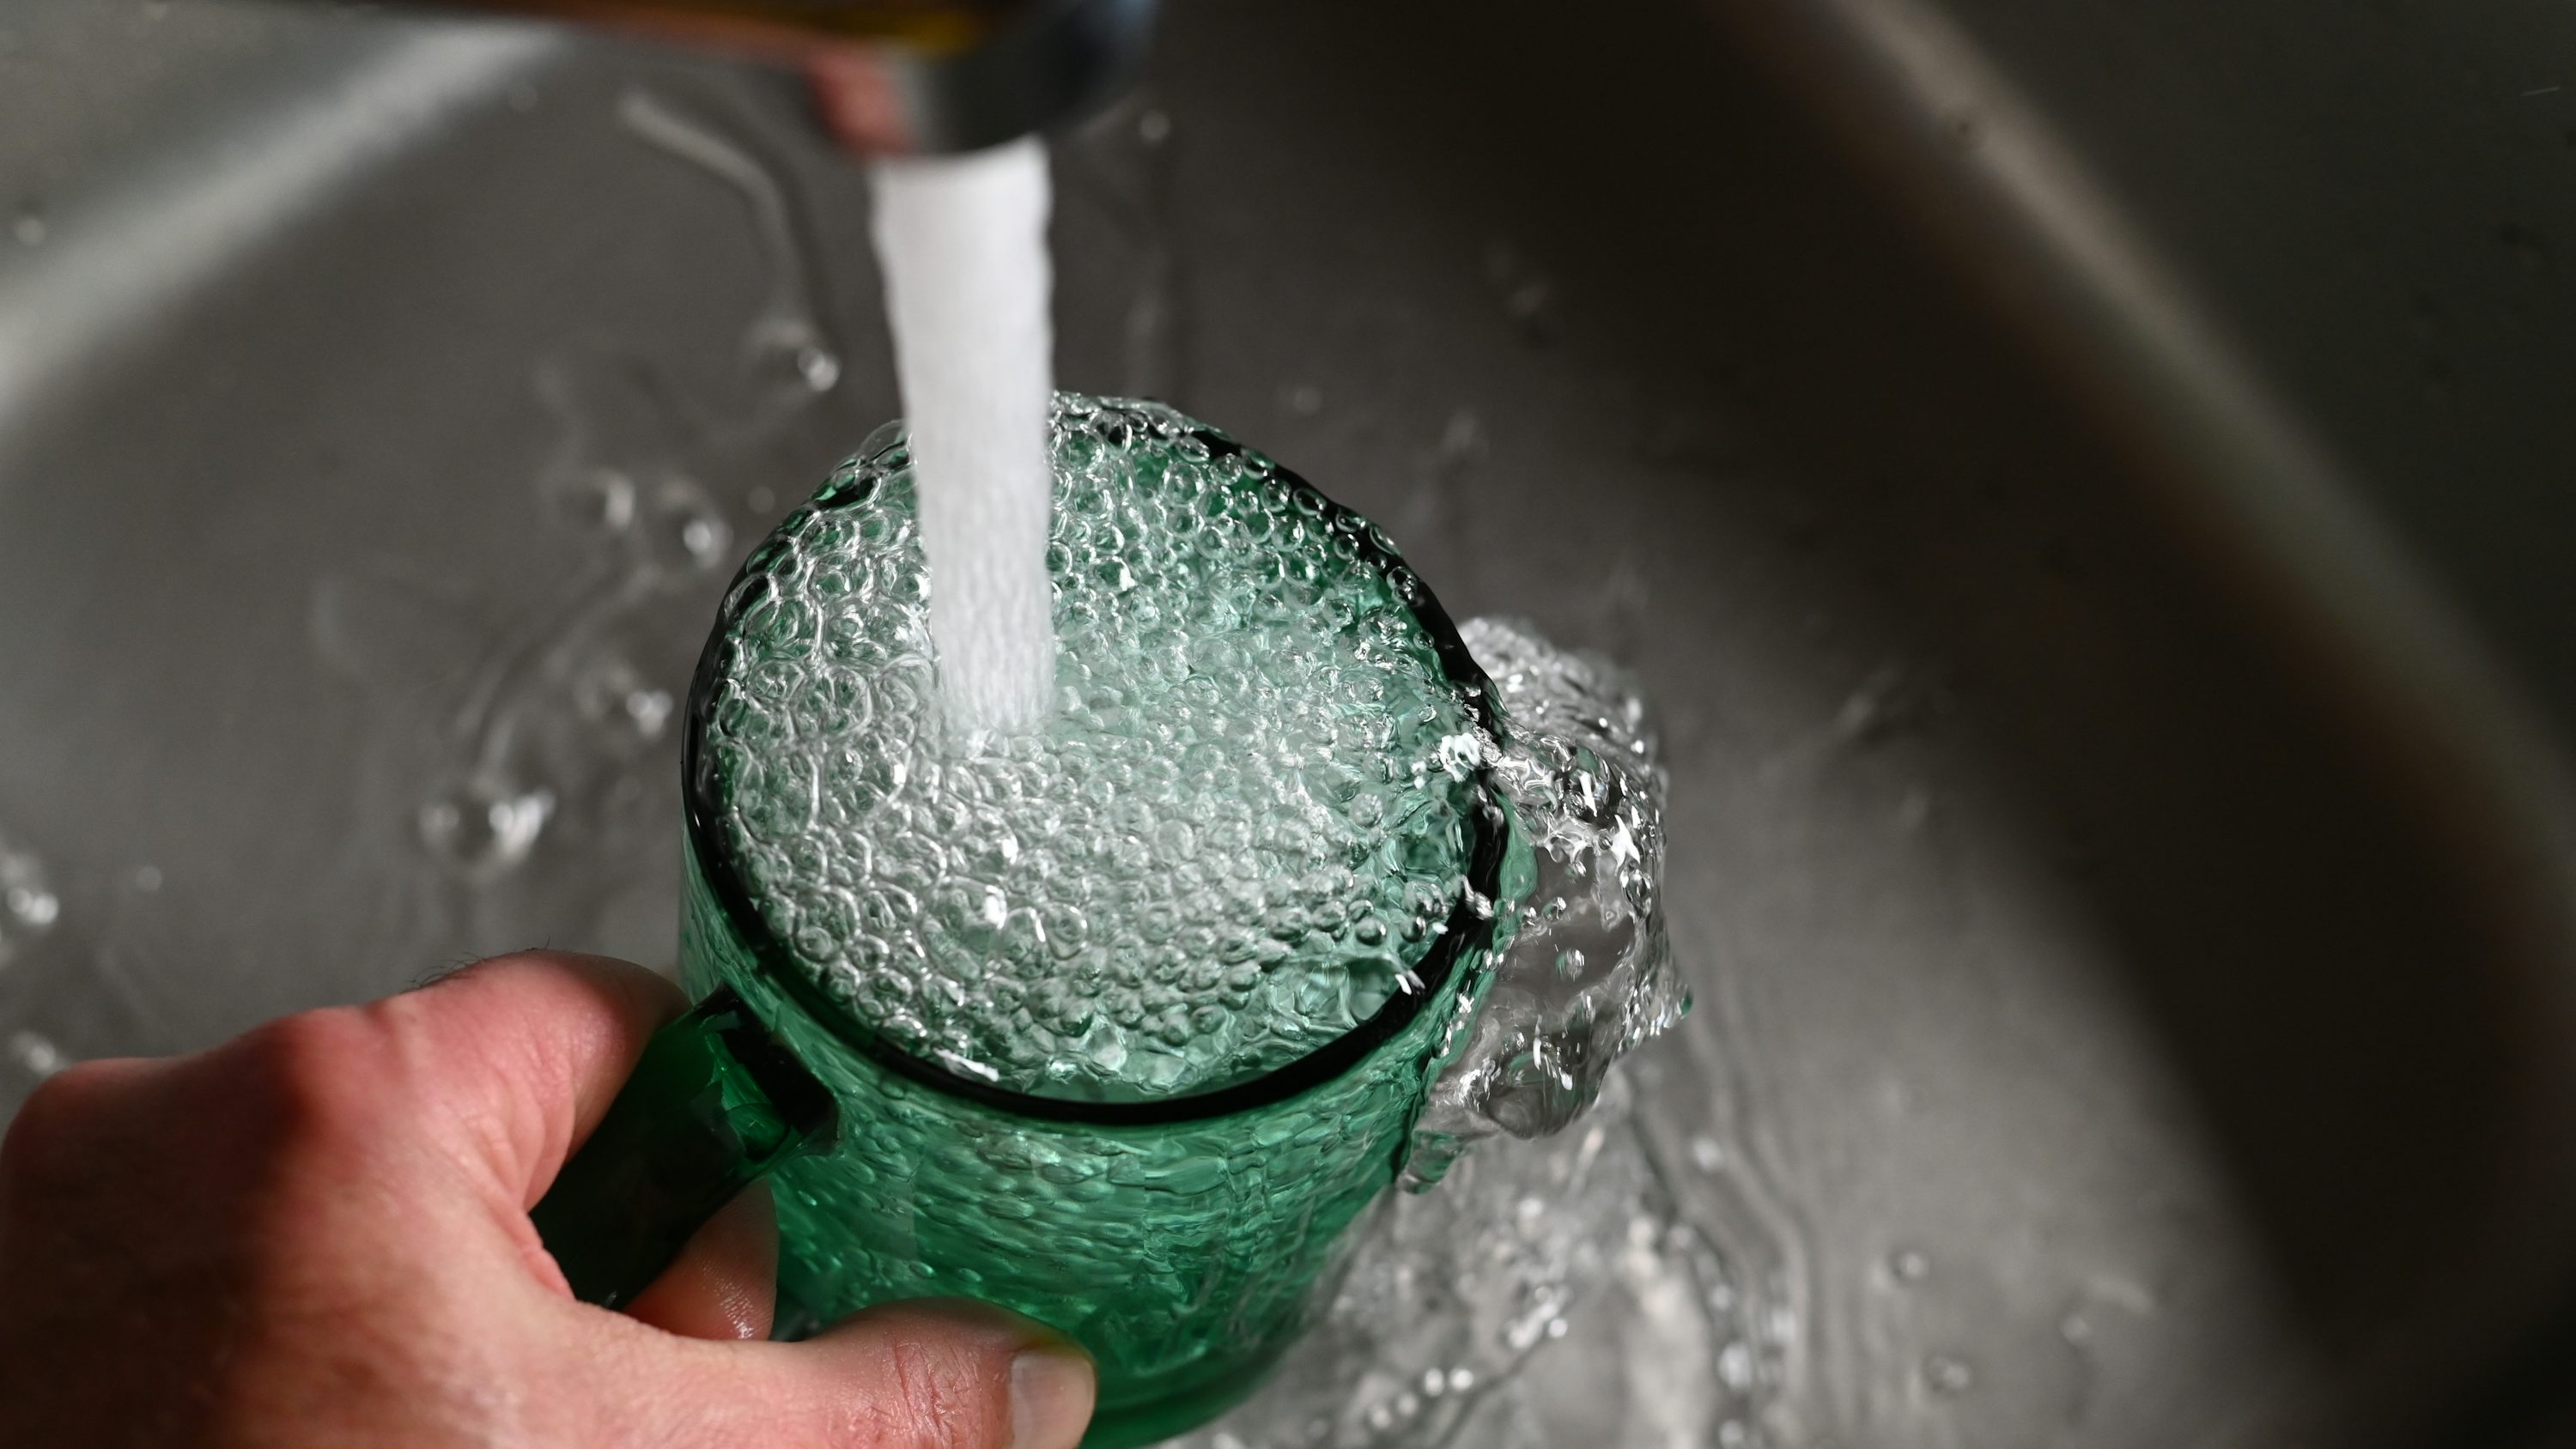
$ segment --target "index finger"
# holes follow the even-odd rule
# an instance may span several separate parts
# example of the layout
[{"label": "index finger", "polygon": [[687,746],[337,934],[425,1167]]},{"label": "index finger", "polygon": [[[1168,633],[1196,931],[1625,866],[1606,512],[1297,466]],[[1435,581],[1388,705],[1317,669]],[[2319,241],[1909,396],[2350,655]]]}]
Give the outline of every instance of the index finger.
[{"label": "index finger", "polygon": [[427,986],[378,1003],[375,1009],[405,1041],[426,1073],[444,1130],[523,1210],[534,1205],[571,1153],[599,1122],[655,1030],[685,1010],[685,997],[667,978],[615,958],[554,951],[528,951],[484,960]]}]

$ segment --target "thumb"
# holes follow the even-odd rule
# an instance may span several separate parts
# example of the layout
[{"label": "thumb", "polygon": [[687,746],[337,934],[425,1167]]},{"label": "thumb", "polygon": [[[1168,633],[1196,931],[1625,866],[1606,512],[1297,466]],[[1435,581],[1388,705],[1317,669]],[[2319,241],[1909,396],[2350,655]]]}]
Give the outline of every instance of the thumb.
[{"label": "thumb", "polygon": [[[918,1300],[866,1310],[801,1343],[687,1344],[688,1351],[732,1360],[716,1370],[731,1402],[761,1405],[762,1424],[742,1426],[764,1442],[844,1446],[848,1449],[1075,1449],[1087,1428],[1094,1404],[1096,1374],[1088,1357],[1068,1340],[1032,1320],[993,1307],[961,1300]],[[757,1381],[759,1393],[744,1393],[745,1377]]]}]

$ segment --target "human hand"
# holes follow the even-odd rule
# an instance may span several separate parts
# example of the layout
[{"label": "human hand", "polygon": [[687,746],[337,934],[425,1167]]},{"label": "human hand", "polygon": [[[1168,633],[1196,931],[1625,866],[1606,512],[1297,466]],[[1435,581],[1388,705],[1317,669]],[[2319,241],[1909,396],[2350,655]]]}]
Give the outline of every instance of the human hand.
[{"label": "human hand", "polygon": [[990,1307],[946,1301],[880,1307],[801,1344],[769,1343],[776,1237],[765,1191],[756,1187],[712,1221],[625,1314],[577,1303],[526,1215],[627,1076],[651,1032],[683,1007],[676,989],[643,969],[604,958],[529,952],[485,962],[431,986],[374,1003],[289,1016],[194,1057],[86,1062],[51,1079],[29,1098],[0,1146],[0,1444],[12,1446],[535,1446],[843,1446],[860,1449],[1074,1449],[1090,1414],[1094,1376],[1080,1352],[1037,1325]]}]

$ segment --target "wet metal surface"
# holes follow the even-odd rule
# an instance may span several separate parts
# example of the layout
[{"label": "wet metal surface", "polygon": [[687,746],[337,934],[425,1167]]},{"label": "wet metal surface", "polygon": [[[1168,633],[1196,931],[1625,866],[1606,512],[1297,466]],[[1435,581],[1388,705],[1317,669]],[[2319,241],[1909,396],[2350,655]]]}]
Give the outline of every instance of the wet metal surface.
[{"label": "wet metal surface", "polygon": [[[1456,615],[1511,611],[1624,660],[1658,693],[1673,783],[1668,900],[1699,1010],[1637,1066],[1633,1158],[1577,1139],[1489,1171],[1538,1183],[1595,1153],[1652,1212],[1603,1224],[1589,1317],[1533,1318],[1523,1391],[1477,1401],[1492,1443],[2254,1445],[2431,1397],[2502,1331],[2497,1279],[2541,1280],[2529,1225],[2565,1204],[2563,864],[2547,782],[2499,812],[2494,761],[2321,668],[2294,570],[2268,585],[2173,494],[2169,468],[1971,285],[1709,10],[1648,6],[1614,35],[1575,35],[1534,6],[1455,18],[1304,1],[1177,6],[1142,91],[1058,147],[1059,367],[1065,387],[1153,394],[1237,432],[1387,526]],[[0,219],[35,217],[0,242],[0,989],[0,1104],[66,1058],[197,1047],[271,1013],[385,991],[449,962],[540,941],[667,958],[678,869],[671,701],[740,552],[896,406],[858,176],[821,153],[764,78],[634,47],[275,8],[0,5]],[[1671,1300],[1689,1245],[1703,1242],[1737,1319]],[[45,55],[97,73],[95,88],[5,86]],[[1430,1421],[1451,1378],[1368,1389]],[[349,78],[390,73],[418,102],[387,112]]]}]

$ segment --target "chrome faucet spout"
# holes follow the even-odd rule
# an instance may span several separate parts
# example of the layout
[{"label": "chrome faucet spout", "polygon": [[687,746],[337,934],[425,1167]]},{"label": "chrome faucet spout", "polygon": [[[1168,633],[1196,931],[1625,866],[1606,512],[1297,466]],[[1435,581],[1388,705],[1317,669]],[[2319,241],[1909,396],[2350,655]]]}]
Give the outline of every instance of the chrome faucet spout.
[{"label": "chrome faucet spout", "polygon": [[1119,93],[1133,80],[1145,53],[1158,0],[759,0],[474,0],[485,7],[595,23],[671,40],[732,50],[801,70],[814,94],[819,121],[843,147],[870,156],[949,154],[976,150],[1073,123]]}]

